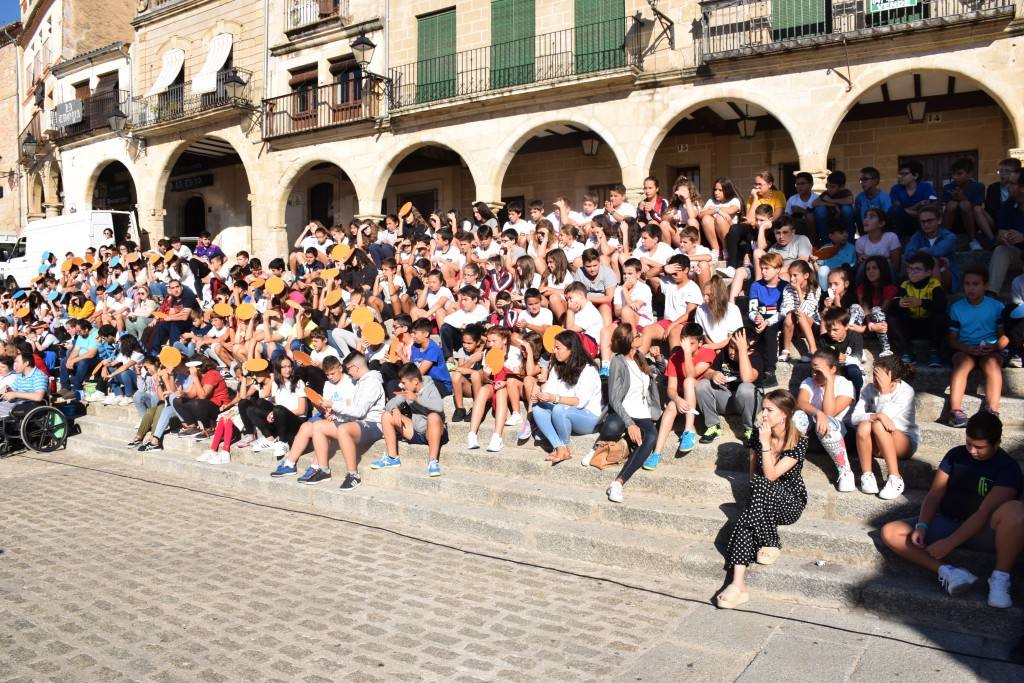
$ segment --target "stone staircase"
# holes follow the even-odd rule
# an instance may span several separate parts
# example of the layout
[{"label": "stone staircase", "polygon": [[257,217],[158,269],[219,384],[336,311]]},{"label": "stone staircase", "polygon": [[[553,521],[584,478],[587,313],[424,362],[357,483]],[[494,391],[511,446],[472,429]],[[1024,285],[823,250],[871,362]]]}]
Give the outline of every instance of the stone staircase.
[{"label": "stone staircase", "polygon": [[[603,492],[616,473],[581,467],[579,458],[593,443],[593,437],[573,438],[574,459],[554,467],[544,461],[544,453],[531,444],[516,446],[514,429],[505,430],[505,449],[499,453],[464,449],[467,423],[450,425],[450,443],[442,449],[442,477],[426,476],[426,448],[403,445],[401,469],[371,471],[368,463],[383,451],[380,443],[360,459],[363,486],[350,493],[339,492],[340,477],[316,486],[301,486],[292,478],[270,479],[275,460],[271,454],[233,448],[231,464],[220,467],[194,461],[206,445],[169,435],[164,451],[143,454],[124,446],[134,435],[137,418],[132,408],[92,405],[62,458],[128,461],[146,470],[177,475],[230,488],[251,499],[287,502],[413,529],[427,538],[433,534],[501,544],[509,557],[523,551],[593,563],[621,573],[623,581],[638,573],[673,578],[712,596],[724,580],[722,553],[732,519],[746,495],[748,456],[735,434],[739,427],[726,422],[723,437],[681,459],[668,458],[655,472],[640,471],[626,486],[624,504],[609,503]],[[917,407],[923,442],[916,456],[901,468],[908,485],[907,495],[893,502],[858,493],[839,494],[833,487],[834,470],[824,453],[812,453],[804,470],[809,494],[808,508],[798,524],[780,529],[785,552],[776,566],[751,568],[750,581],[753,593],[830,607],[856,606],[909,622],[933,623],[1007,639],[1019,636],[1024,609],[996,610],[985,604],[987,586],[981,585],[968,598],[949,598],[935,579],[879,550],[878,528],[886,521],[915,514],[943,453],[963,441],[963,432],[934,422],[943,414],[949,370],[919,368]],[[1024,462],[1024,370],[1007,370],[1002,413],[1006,424],[1004,447]],[[987,577],[993,558],[968,551],[957,551],[951,560]],[[779,383],[795,388],[807,372],[807,365],[779,364]],[[968,412],[976,411],[982,402],[974,395],[965,402]],[[480,432],[480,443],[487,444],[491,431],[486,421]],[[1024,606],[1024,584],[1017,583],[1015,599]],[[300,462],[300,473],[308,463],[308,454]]]}]

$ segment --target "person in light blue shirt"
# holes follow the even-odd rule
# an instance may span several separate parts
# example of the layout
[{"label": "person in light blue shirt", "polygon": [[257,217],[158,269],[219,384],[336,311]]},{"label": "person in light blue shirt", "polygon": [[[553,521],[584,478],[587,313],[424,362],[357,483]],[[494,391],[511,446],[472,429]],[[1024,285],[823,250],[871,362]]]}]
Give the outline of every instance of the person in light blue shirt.
[{"label": "person in light blue shirt", "polygon": [[868,166],[861,169],[859,179],[863,190],[855,197],[854,204],[855,213],[854,218],[857,226],[863,234],[863,221],[867,211],[872,208],[880,209],[884,215],[888,215],[891,208],[891,201],[889,195],[880,188],[880,173],[876,168]]},{"label": "person in light blue shirt", "polygon": [[921,209],[918,214],[920,229],[911,236],[903,253],[903,267],[905,271],[908,260],[913,256],[921,252],[927,253],[937,260],[940,266],[940,281],[947,292],[953,293],[959,291],[961,282],[956,256],[956,235],[940,226],[939,209],[935,206],[929,206]]}]

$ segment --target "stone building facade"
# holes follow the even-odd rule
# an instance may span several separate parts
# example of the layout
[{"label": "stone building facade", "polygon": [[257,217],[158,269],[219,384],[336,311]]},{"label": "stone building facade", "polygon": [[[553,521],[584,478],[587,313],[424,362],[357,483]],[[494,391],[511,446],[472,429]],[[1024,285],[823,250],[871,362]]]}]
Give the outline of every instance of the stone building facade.
[{"label": "stone building facade", "polygon": [[[112,162],[122,164],[133,181],[140,221],[151,239],[169,233],[193,234],[199,226],[219,232],[227,249],[251,244],[258,254],[281,253],[310,218],[341,222],[356,216],[380,216],[409,199],[423,210],[463,208],[476,199],[490,204],[600,193],[620,181],[636,196],[646,175],[656,175],[666,191],[680,172],[696,179],[706,197],[715,177],[731,177],[745,195],[755,172],[768,168],[784,186],[796,170],[811,170],[821,183],[828,169],[845,169],[852,181],[867,163],[879,167],[886,185],[893,183],[901,158],[920,158],[930,179],[941,182],[953,156],[974,155],[982,181],[992,181],[997,161],[1024,149],[1024,96],[1020,74],[1024,13],[1022,1],[894,3],[768,2],[659,2],[564,0],[538,4],[519,0],[373,2],[369,0],[271,0],[263,17],[263,3],[199,0],[150,0],[134,19],[132,137],[104,135],[60,151],[65,202],[90,207],[99,177]],[[245,87],[235,99],[216,91],[190,99],[188,83],[211,64],[216,72],[242,70]],[[363,73],[352,44],[362,34],[377,48]],[[210,56],[217,35],[231,34],[228,57]],[[169,86],[152,92],[169,58]],[[182,52],[180,68],[168,53]]]},{"label": "stone building facade", "polygon": [[[18,141],[18,78],[2,78],[0,82],[0,234],[10,234],[19,232],[21,217],[20,194],[20,179]],[[0,74],[16,74],[18,62],[18,49],[17,40],[21,27],[19,21],[0,27]]]}]

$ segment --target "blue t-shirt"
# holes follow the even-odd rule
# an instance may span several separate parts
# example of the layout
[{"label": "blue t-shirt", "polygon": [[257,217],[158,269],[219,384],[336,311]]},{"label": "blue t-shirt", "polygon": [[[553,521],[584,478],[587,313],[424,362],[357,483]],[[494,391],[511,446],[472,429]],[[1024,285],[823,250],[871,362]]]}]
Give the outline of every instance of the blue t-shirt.
[{"label": "blue t-shirt", "polygon": [[411,363],[418,364],[423,361],[428,361],[433,364],[427,374],[430,377],[437,383],[444,385],[447,391],[451,392],[452,388],[452,383],[450,373],[446,365],[446,361],[441,347],[431,339],[427,345],[426,349],[421,350],[418,345],[413,344],[411,351],[410,358]]},{"label": "blue t-shirt", "polygon": [[951,331],[958,332],[960,342],[967,345],[977,346],[984,342],[991,342],[997,338],[997,332],[1004,307],[1000,301],[986,296],[979,304],[973,305],[965,298],[956,301],[950,309]]},{"label": "blue t-shirt", "polygon": [[844,264],[851,265],[856,264],[857,260],[856,248],[854,243],[847,242],[831,257],[827,259],[821,259],[817,262],[832,269]]},{"label": "blue t-shirt", "polygon": [[[764,319],[769,319],[776,315],[781,304],[782,295],[787,283],[781,280],[776,286],[770,286],[762,279],[752,283],[749,295],[751,313],[759,313]],[[755,300],[757,302],[756,311],[753,304]]]},{"label": "blue t-shirt", "polygon": [[74,346],[78,349],[80,354],[84,353],[90,350],[97,349],[98,351],[98,330],[94,327],[87,337],[77,336],[75,339]]},{"label": "blue t-shirt", "polygon": [[892,209],[902,212],[906,207],[910,207],[927,200],[933,200],[937,198],[934,188],[930,182],[926,181],[920,181],[917,185],[913,194],[909,194],[904,186],[896,183],[889,192]]},{"label": "blue t-shirt", "polygon": [[891,201],[889,195],[885,192],[881,190],[873,197],[870,197],[864,192],[859,193],[855,199],[854,205],[858,219],[862,222],[868,209],[875,208],[881,210],[884,216],[888,214],[891,207]]},{"label": "blue t-shirt", "polygon": [[[964,187],[962,193],[964,197],[970,201],[972,205],[979,206],[984,205],[986,190],[985,185],[975,180],[971,180]],[[953,190],[957,187],[955,183],[951,182],[943,186],[943,191],[941,197],[941,201],[945,203],[951,200]]]},{"label": "blue t-shirt", "polygon": [[1011,488],[1016,492],[1014,498],[1018,497],[1024,484],[1024,477],[1017,462],[1002,449],[997,449],[993,457],[985,461],[976,460],[968,452],[965,445],[950,449],[939,464],[939,469],[949,476],[948,486],[940,505],[940,511],[943,516],[960,521],[964,521],[976,512],[989,492],[995,487],[1000,486]]}]

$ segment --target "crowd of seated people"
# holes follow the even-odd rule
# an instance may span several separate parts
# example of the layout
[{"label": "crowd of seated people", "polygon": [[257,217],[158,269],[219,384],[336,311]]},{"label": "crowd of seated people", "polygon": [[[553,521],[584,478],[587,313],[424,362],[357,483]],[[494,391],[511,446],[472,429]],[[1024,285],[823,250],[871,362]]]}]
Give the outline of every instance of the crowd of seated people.
[{"label": "crowd of seated people", "polygon": [[[210,443],[198,459],[214,466],[230,462],[232,447],[271,451],[279,462],[271,475],[313,485],[332,480],[332,452],[343,492],[360,487],[359,459],[364,452],[375,470],[402,467],[401,443],[427,446],[427,474],[438,477],[451,423],[468,422],[458,447],[481,449],[480,430],[491,433],[484,450],[499,455],[508,441],[537,444],[546,462],[620,467],[605,495],[620,504],[630,478],[732,434],[750,449],[751,497],[729,540],[727,568],[733,576],[718,605],[730,608],[749,599],[743,577],[751,561],[770,565],[782,551],[776,527],[797,522],[807,500],[801,472],[808,446],[825,450],[836,490],[896,499],[906,491],[899,466],[919,447],[913,379],[917,364],[950,370],[949,426],[966,429],[966,446],[948,453],[918,519],[887,525],[883,538],[898,554],[934,570],[952,595],[966,590],[974,575],[940,561],[953,548],[990,536],[1001,567],[990,581],[990,603],[1008,605],[1008,572],[1021,547],[1000,545],[1005,533],[1021,533],[1020,471],[999,447],[1003,367],[1020,367],[1024,341],[1024,274],[1002,292],[1007,276],[1024,266],[1024,192],[1016,159],[1000,163],[999,183],[981,187],[969,160],[959,160],[940,191],[924,180],[920,164],[906,162],[888,194],[877,169],[862,168],[856,195],[842,172],[832,171],[819,195],[809,173],[796,174],[796,194],[786,199],[769,171],[758,172],[746,197],[730,178],[715,178],[706,201],[690,178],[677,178],[668,194],[649,177],[635,206],[618,185],[604,198],[584,194],[577,210],[569,196],[508,206],[501,222],[486,203],[424,215],[410,203],[378,222],[305,226],[290,252],[264,263],[243,250],[229,257],[204,233],[192,248],[172,236],[144,252],[136,243],[98,244],[83,254],[45,254],[31,285],[0,296],[0,371],[18,375],[3,402],[36,396],[37,375],[52,375],[62,398],[134,406],[140,420],[131,448],[160,451],[169,435]],[[970,371],[979,370],[985,389],[982,410],[972,417],[963,410]],[[993,249],[989,268],[957,267],[959,250]],[[777,386],[781,362],[807,366],[793,386]],[[994,484],[985,496],[976,492],[979,477]],[[885,464],[886,480],[875,479],[875,459]],[[312,449],[313,461],[300,473],[299,459]]]}]

